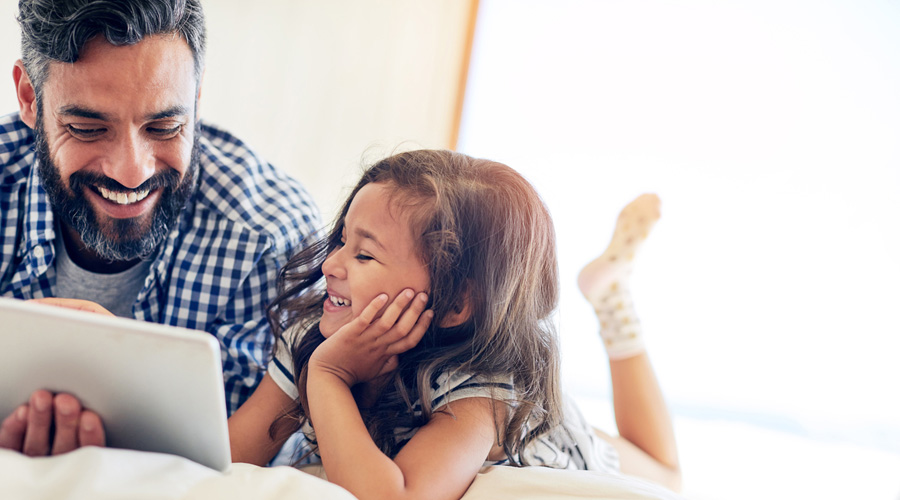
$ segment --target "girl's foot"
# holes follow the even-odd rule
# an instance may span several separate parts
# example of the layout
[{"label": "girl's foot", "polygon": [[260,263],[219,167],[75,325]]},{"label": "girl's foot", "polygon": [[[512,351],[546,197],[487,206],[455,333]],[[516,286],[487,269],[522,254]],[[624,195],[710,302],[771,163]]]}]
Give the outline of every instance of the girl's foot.
[{"label": "girl's foot", "polygon": [[601,334],[610,359],[621,359],[633,356],[644,351],[639,324],[630,295],[628,283],[631,274],[634,258],[641,245],[660,216],[660,199],[654,194],[643,194],[631,202],[620,212],[611,242],[602,254],[583,268],[578,275],[578,286],[585,297],[593,307],[601,324]]}]

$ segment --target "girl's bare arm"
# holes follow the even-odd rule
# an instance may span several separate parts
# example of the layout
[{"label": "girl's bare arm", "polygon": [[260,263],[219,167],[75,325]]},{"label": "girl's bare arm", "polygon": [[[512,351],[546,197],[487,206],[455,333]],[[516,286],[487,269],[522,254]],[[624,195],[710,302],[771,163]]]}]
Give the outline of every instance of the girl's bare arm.
[{"label": "girl's bare arm", "polygon": [[279,451],[289,435],[278,436],[274,439],[270,437],[269,432],[270,425],[281,415],[284,410],[292,405],[292,399],[286,394],[282,390],[267,373],[254,393],[248,399],[228,420],[228,425],[231,445],[232,461],[237,462],[249,463],[261,466],[266,465]]}]

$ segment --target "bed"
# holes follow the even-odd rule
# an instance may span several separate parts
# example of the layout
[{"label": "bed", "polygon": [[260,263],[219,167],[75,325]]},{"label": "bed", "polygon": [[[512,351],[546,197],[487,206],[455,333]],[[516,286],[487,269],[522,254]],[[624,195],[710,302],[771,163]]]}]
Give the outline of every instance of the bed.
[{"label": "bed", "polygon": [[[355,498],[345,490],[318,477],[321,468],[312,468],[305,472],[289,467],[262,468],[246,464],[234,464],[228,472],[221,473],[177,456],[128,450],[88,447],[58,457],[30,458],[14,452],[0,449],[0,498],[7,500],[65,499],[104,500],[150,499],[161,500],[239,499],[244,500],[351,500]],[[463,500],[527,500],[572,499],[675,500],[681,497],[665,489],[633,477],[588,472],[555,470],[539,467],[517,469],[510,467],[487,467],[479,473]]]}]

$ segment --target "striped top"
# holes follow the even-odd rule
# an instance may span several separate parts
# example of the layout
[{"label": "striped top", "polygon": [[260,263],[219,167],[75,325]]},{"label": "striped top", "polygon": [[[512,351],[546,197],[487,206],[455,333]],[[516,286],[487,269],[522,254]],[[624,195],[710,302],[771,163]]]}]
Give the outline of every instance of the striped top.
[{"label": "striped top", "polygon": [[[529,465],[542,466],[559,469],[596,470],[616,473],[619,469],[618,453],[610,444],[596,436],[592,429],[571,399],[565,397],[562,424],[530,443],[522,452],[519,458]],[[509,380],[492,380],[485,377],[459,372],[447,372],[439,375],[433,385],[432,408],[437,408],[465,398],[478,397],[491,398],[501,401],[515,401],[515,391]],[[268,373],[285,394],[296,400],[299,396],[294,380],[292,357],[288,345],[295,345],[296,328],[285,332],[283,339],[277,342],[274,357],[268,368]],[[414,436],[418,428],[396,428],[394,438],[396,443],[402,446]],[[315,439],[314,431],[307,421],[301,430],[310,441]],[[487,461],[483,465],[510,465],[509,460]],[[416,417],[422,414],[421,401],[417,401],[412,410]],[[303,464],[320,462],[318,455],[306,459]],[[307,450],[302,449],[296,451],[295,456],[303,456]]]}]

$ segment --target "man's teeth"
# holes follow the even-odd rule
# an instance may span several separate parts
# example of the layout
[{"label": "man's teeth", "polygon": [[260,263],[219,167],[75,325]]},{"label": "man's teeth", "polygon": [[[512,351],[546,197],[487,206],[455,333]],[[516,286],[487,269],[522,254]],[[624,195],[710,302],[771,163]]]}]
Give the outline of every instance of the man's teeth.
[{"label": "man's teeth", "polygon": [[335,305],[340,307],[347,306],[348,306],[352,303],[349,300],[332,296],[329,296],[329,300]]},{"label": "man's teeth", "polygon": [[149,194],[150,190],[132,191],[127,193],[123,192],[112,191],[102,187],[98,187],[100,194],[106,199],[122,205],[128,205],[143,200]]}]

